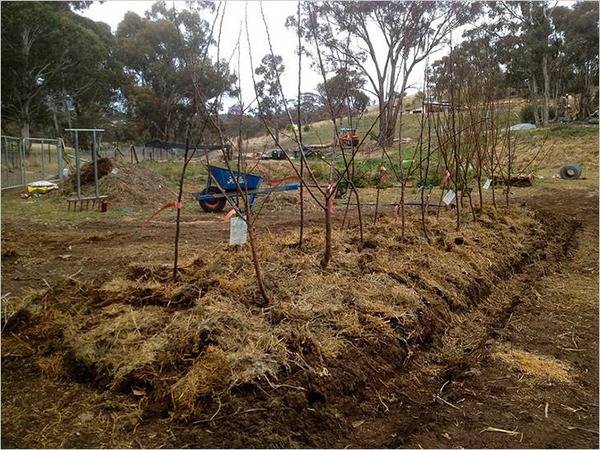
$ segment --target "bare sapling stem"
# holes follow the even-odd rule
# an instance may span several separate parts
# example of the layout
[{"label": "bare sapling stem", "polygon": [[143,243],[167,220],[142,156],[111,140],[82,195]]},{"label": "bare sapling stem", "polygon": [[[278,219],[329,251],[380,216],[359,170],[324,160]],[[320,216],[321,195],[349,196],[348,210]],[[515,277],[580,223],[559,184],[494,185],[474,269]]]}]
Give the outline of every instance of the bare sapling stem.
[{"label": "bare sapling stem", "polygon": [[378,180],[376,194],[376,199],[374,215],[374,219],[373,223],[375,224],[377,223],[379,204],[380,198],[381,182],[382,181]]},{"label": "bare sapling stem", "polygon": [[[425,237],[428,243],[431,243],[430,238],[428,234],[426,220],[425,195],[425,191],[427,188],[427,182],[429,174],[429,168],[431,151],[431,125],[430,116],[431,114],[428,110],[427,115],[428,137],[427,152],[424,164],[424,170],[422,174],[422,181],[420,201],[421,205],[421,217],[422,229]],[[422,144],[421,147],[422,150]]]},{"label": "bare sapling stem", "polygon": [[461,206],[460,173],[460,149],[457,144],[456,127],[456,112],[455,91],[454,70],[452,58],[452,45],[451,43],[450,54],[450,88],[451,106],[450,108],[451,112],[450,119],[451,117],[452,140],[452,150],[454,159],[455,173],[454,180],[455,196],[456,218],[456,230],[460,230],[460,212]]},{"label": "bare sapling stem", "polygon": [[265,287],[259,258],[256,247],[256,242],[254,230],[254,224],[251,207],[249,203],[247,191],[246,195],[242,195],[246,218],[248,238],[255,275],[259,292],[264,302],[263,306],[267,306],[271,304],[271,300]]},{"label": "bare sapling stem", "polygon": [[[301,110],[301,79],[302,55],[301,32],[301,2],[299,0],[297,6],[297,15],[298,25],[297,29],[298,45],[298,85],[297,116],[298,136],[300,152],[300,177],[304,179],[304,171],[305,159],[303,142],[302,137]],[[299,192],[300,200],[300,223],[298,248],[302,248],[304,229],[304,184],[300,182],[300,194]]]},{"label": "bare sapling stem", "polygon": [[181,204],[182,199],[185,174],[190,158],[188,158],[189,150],[191,127],[189,121],[186,128],[186,138],[184,156],[184,161],[181,172],[179,181],[177,202],[176,206],[176,225],[174,247],[173,271],[172,276],[173,281],[177,281],[178,277],[178,257],[180,230]]},{"label": "bare sapling stem", "polygon": [[[508,208],[510,201],[510,191],[512,171],[513,156],[511,138],[510,123],[511,122],[507,121],[506,129],[507,155],[507,175],[505,185],[505,197],[506,205]],[[512,104],[509,99],[509,118],[512,113]]]}]

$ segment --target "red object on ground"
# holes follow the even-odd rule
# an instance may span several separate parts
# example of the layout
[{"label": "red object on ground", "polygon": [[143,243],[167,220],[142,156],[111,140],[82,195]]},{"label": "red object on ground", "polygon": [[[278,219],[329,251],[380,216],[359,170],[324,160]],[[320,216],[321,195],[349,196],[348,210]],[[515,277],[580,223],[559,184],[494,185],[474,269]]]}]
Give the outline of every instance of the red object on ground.
[{"label": "red object on ground", "polygon": [[102,213],[107,212],[108,208],[108,202],[106,200],[102,200],[100,204],[101,210]]}]

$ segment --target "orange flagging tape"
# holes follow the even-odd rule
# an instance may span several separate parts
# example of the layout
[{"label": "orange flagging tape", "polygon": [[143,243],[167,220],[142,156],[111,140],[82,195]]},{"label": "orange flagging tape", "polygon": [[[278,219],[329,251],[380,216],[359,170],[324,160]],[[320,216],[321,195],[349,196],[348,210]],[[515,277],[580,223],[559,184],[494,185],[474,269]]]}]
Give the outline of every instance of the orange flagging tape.
[{"label": "orange flagging tape", "polygon": [[268,183],[269,185],[274,186],[290,181],[300,181],[300,177],[296,176],[289,176],[284,178],[278,179],[269,180]]},{"label": "orange flagging tape", "polygon": [[155,212],[142,224],[142,228],[145,228],[151,220],[157,216],[161,213],[166,209],[172,208],[175,209],[179,209],[182,207],[182,203],[177,201],[173,201],[166,204],[159,209]]}]

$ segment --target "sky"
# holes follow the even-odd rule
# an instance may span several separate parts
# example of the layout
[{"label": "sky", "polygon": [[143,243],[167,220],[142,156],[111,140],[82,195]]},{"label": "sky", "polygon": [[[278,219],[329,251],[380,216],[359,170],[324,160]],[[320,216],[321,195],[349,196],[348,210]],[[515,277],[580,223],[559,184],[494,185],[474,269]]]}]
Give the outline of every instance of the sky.
[{"label": "sky", "polygon": [[[298,57],[296,53],[297,41],[296,30],[285,28],[285,21],[288,16],[296,14],[297,1],[263,1],[264,14],[269,25],[274,53],[282,56],[286,68],[282,77],[283,90],[288,99],[297,96],[298,82]],[[240,29],[244,22],[245,10],[247,6],[251,49],[254,66],[258,65],[263,56],[269,53],[269,49],[265,27],[261,15],[259,1],[228,1],[226,7],[227,13],[224,18],[221,42],[221,56],[229,58],[235,47]],[[81,14],[91,19],[107,23],[114,33],[127,11],[132,11],[142,16],[152,5],[153,1],[126,1],[108,0],[103,3],[95,2]],[[254,91],[251,74],[248,42],[244,30],[242,30],[240,61],[240,83],[244,103],[248,105],[254,98]],[[323,82],[321,72],[315,71],[305,57],[302,66],[302,92],[314,92],[317,84]],[[408,81],[414,87],[408,91],[416,91],[422,84],[424,63],[417,66]],[[173,5],[178,9],[186,8],[186,1],[168,1],[168,5]],[[232,70],[237,73],[237,52],[232,60]],[[225,109],[236,102],[233,98],[224,101]],[[442,55],[443,51],[431,57],[432,62]],[[385,44],[376,47],[385,52]]]}]

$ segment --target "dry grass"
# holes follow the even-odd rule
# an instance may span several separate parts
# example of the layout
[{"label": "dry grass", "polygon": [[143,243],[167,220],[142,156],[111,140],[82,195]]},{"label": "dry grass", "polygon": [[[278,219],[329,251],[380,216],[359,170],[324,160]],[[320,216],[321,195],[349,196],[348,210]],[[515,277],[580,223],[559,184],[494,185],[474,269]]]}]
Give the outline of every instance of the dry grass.
[{"label": "dry grass", "polygon": [[492,355],[506,364],[513,369],[542,381],[552,381],[564,383],[571,383],[574,377],[572,368],[565,363],[544,355],[539,355],[522,350],[504,346],[497,351]]}]

